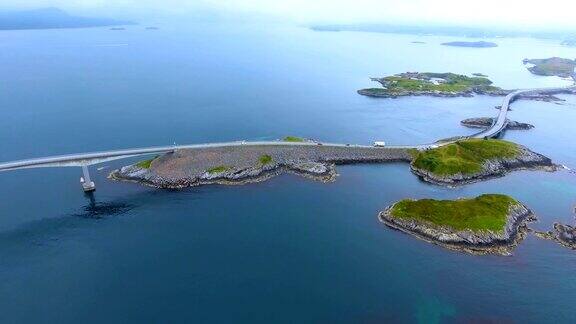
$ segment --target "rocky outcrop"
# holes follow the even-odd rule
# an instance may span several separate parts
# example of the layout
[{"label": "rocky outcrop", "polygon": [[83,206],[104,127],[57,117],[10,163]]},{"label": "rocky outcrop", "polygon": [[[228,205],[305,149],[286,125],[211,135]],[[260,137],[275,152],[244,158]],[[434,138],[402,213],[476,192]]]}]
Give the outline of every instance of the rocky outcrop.
[{"label": "rocky outcrop", "polygon": [[[492,126],[495,121],[495,118],[485,117],[481,117],[477,118],[470,118],[460,121],[461,125],[472,128],[488,128]],[[506,129],[513,130],[527,130],[535,127],[530,124],[507,120]]]},{"label": "rocky outcrop", "polygon": [[243,168],[232,168],[219,172],[211,172],[207,171],[196,177],[170,178],[166,178],[156,175],[148,169],[141,168],[136,165],[130,165],[114,171],[110,174],[110,178],[117,180],[122,180],[133,181],[157,188],[172,189],[212,184],[223,184],[228,185],[253,183],[266,180],[283,172],[287,172],[318,181],[329,182],[334,181],[337,175],[336,169],[334,164],[327,163],[307,162],[296,162],[284,164],[269,164]]},{"label": "rocky outcrop", "polygon": [[[495,87],[491,88],[482,87],[482,86],[471,87],[461,91],[439,91],[417,90],[404,90],[397,92],[386,91],[388,81],[384,78],[371,78],[371,80],[380,83],[384,88],[373,88],[361,89],[357,91],[358,94],[371,97],[388,98],[394,98],[412,96],[420,96],[443,97],[472,97],[476,95],[503,96],[507,95],[510,91],[500,89]],[[400,74],[404,77],[410,77],[410,73]]]},{"label": "rocky outcrop", "polygon": [[[475,95],[502,96],[507,95],[517,90],[508,90],[486,85],[481,85],[471,86],[461,91],[442,91],[399,89],[392,91],[388,90],[389,81],[385,78],[370,78],[370,80],[380,83],[383,87],[379,88],[373,88],[361,89],[357,91],[358,94],[371,97],[386,98],[395,98],[411,96],[451,97],[471,97]],[[518,95],[518,99],[549,102],[561,102],[566,101],[554,95],[559,94],[576,94],[576,87],[566,88],[540,89],[532,92],[528,92]],[[430,80],[426,73],[411,72],[407,72],[396,75],[407,79]],[[572,76],[576,82],[576,71]]]},{"label": "rocky outcrop", "polygon": [[518,203],[510,207],[505,226],[501,232],[462,230],[458,231],[446,226],[437,226],[433,224],[411,219],[406,219],[394,217],[391,212],[394,205],[388,207],[383,211],[379,213],[379,219],[389,227],[414,236],[420,239],[443,247],[452,250],[460,251],[480,255],[487,254],[510,255],[515,247],[522,241],[528,231],[527,223],[536,220],[532,211],[522,204]]},{"label": "rocky outcrop", "polygon": [[567,248],[576,250],[576,227],[562,224],[558,223],[554,223],[552,231],[543,232],[537,231],[533,231],[536,236],[543,239],[548,239],[554,241],[563,246]]},{"label": "rocky outcrop", "polygon": [[[399,161],[411,161],[412,157],[408,149],[390,148],[378,148],[362,146],[294,145],[253,145],[247,144],[240,146],[206,148],[190,150],[180,150],[160,156],[150,163],[149,168],[144,168],[137,164],[126,166],[114,171],[109,175],[110,179],[136,182],[158,188],[180,188],[211,184],[244,184],[262,181],[285,172],[324,182],[334,181],[337,175],[335,164],[365,163],[381,163]],[[261,157],[267,157],[262,164]]]},{"label": "rocky outcrop", "polygon": [[460,173],[452,175],[438,175],[426,170],[420,169],[416,167],[411,162],[411,170],[424,181],[441,185],[454,186],[466,184],[503,176],[509,172],[519,170],[534,170],[555,171],[559,167],[553,163],[551,159],[540,154],[530,151],[528,148],[518,145],[519,152],[517,156],[512,158],[500,158],[486,161],[482,166],[481,172],[466,174]]}]

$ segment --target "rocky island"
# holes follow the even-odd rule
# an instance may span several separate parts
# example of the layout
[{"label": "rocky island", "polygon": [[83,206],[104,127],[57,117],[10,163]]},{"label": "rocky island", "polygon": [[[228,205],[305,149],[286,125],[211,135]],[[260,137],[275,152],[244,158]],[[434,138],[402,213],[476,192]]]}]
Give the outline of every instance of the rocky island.
[{"label": "rocky island", "polygon": [[236,146],[214,147],[190,150],[180,150],[115,170],[110,175],[110,179],[132,181],[159,188],[181,188],[193,186],[212,184],[242,184],[263,181],[284,172],[295,174],[312,179],[326,182],[335,180],[336,174],[335,164],[366,163],[376,163],[394,161],[410,161],[412,156],[409,150],[398,148],[387,148],[381,149],[365,146],[330,146],[311,142],[295,137],[287,137],[284,141],[274,145],[253,145],[248,143]]},{"label": "rocky island", "polygon": [[[489,128],[495,122],[496,118],[486,117],[480,117],[476,118],[471,118],[465,119],[461,121],[461,125],[471,128],[484,128],[482,129]],[[506,120],[506,129],[513,130],[528,130],[534,128],[534,126],[530,124],[526,123],[519,123],[521,122]]]},{"label": "rocky island", "polygon": [[411,164],[411,170],[423,180],[429,182],[442,185],[452,186],[470,183],[502,176],[511,171],[524,169],[554,171],[556,167],[549,158],[531,151],[525,147],[508,141],[492,139],[466,139],[432,149],[417,152]]},{"label": "rocky island", "polygon": [[574,72],[576,65],[576,60],[566,59],[567,58],[551,57],[553,58],[541,59],[524,59],[523,63],[526,65],[532,65],[527,68],[532,73],[536,75],[547,76],[556,76],[566,78],[575,77]]},{"label": "rocky island", "polygon": [[[479,73],[474,73],[472,77],[453,73],[406,72],[390,76],[378,78],[371,78],[371,80],[379,83],[383,87],[377,88],[369,88],[358,90],[357,93],[365,96],[383,98],[393,98],[413,96],[456,97],[470,97],[476,95],[506,96],[515,90],[505,90],[492,85],[492,81]],[[523,99],[551,102],[565,101],[555,96],[555,94],[566,93],[571,94],[576,93],[576,88],[558,88],[553,91],[531,92],[518,96]]]},{"label": "rocky island", "polygon": [[512,251],[525,236],[528,231],[526,224],[535,220],[534,214],[524,205],[511,197],[497,194],[485,194],[475,198],[452,200],[435,200],[431,199],[413,200],[408,199],[397,202],[379,213],[379,219],[388,226],[414,236],[420,239],[450,249],[475,254],[489,254],[510,255]]},{"label": "rocky island", "polygon": [[446,42],[441,44],[441,45],[448,46],[463,47],[480,48],[490,48],[499,46],[496,43],[483,41],[472,41],[474,42],[466,41],[454,41],[452,42]]},{"label": "rocky island", "polygon": [[371,80],[381,84],[383,88],[371,88],[358,90],[358,94],[375,97],[393,98],[405,96],[421,96],[454,97],[469,97],[475,94],[500,96],[508,94],[508,92],[492,85],[492,81],[484,77],[471,77],[463,75],[451,73],[431,73],[408,72],[381,78],[371,78]]},{"label": "rocky island", "polygon": [[576,249],[576,227],[562,224],[558,223],[553,223],[553,230],[545,232],[534,231],[534,233],[537,237],[554,241],[561,245],[570,249]]}]

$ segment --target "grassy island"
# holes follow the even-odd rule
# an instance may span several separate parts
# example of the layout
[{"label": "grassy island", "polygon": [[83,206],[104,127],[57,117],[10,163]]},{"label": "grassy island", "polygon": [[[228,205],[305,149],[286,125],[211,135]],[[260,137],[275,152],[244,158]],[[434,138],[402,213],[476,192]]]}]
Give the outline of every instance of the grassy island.
[{"label": "grassy island", "polygon": [[454,200],[436,200],[432,199],[412,200],[404,200],[400,201],[393,206],[390,212],[392,217],[428,223],[441,227],[447,226],[457,231],[465,230],[478,231],[502,232],[507,221],[507,217],[511,206],[519,204],[516,200],[509,196],[498,194],[485,194],[475,198]]},{"label": "grassy island", "polygon": [[533,66],[527,68],[532,73],[538,75],[547,76],[551,76],[568,77],[573,76],[576,65],[576,60],[566,59],[567,58],[551,57],[553,58],[541,59],[525,59],[523,64],[532,64]]},{"label": "grassy island", "polygon": [[446,176],[458,174],[471,174],[481,172],[484,162],[494,159],[513,158],[519,155],[520,151],[517,145],[509,141],[490,139],[486,140],[480,139],[469,139],[460,141],[433,149],[418,152],[412,164],[416,168],[427,171],[433,174],[441,176]]},{"label": "grassy island", "polygon": [[428,73],[408,72],[382,78],[375,78],[371,80],[381,83],[382,88],[372,88],[359,90],[360,94],[371,96],[388,97],[415,95],[457,96],[471,95],[471,93],[484,94],[498,94],[503,90],[492,85],[492,81],[485,77],[473,76],[474,77],[452,73]]}]

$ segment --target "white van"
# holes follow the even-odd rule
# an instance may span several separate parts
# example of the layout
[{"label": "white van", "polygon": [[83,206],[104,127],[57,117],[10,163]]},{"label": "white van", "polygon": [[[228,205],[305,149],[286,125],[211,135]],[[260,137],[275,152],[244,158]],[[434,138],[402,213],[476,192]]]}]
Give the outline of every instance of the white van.
[{"label": "white van", "polygon": [[373,145],[375,147],[383,147],[387,144],[383,141],[375,141]]}]

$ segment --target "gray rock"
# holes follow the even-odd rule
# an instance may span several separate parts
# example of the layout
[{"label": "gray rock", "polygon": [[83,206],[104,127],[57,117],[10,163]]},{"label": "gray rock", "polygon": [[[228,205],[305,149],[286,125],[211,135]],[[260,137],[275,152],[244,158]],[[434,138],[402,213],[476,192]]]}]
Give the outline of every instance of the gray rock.
[{"label": "gray rock", "polygon": [[433,224],[409,219],[403,219],[392,216],[391,211],[394,205],[389,206],[379,214],[379,219],[385,224],[390,227],[412,235],[425,241],[442,246],[449,249],[475,254],[491,254],[510,255],[512,251],[525,236],[528,230],[526,223],[536,219],[532,211],[522,204],[517,204],[510,207],[505,226],[501,232],[483,231],[481,232],[468,230],[458,231],[446,226],[437,226]]},{"label": "gray rock", "polygon": [[480,172],[469,174],[462,174],[462,173],[446,176],[437,175],[430,172],[416,167],[411,163],[411,170],[423,180],[432,183],[441,185],[454,186],[476,182],[492,178],[504,176],[506,173],[517,170],[537,170],[553,171],[557,170],[558,166],[552,163],[551,159],[537,153],[530,151],[528,148],[518,145],[520,152],[518,156],[513,158],[505,158],[490,160],[485,162]]},{"label": "gray rock", "polygon": [[545,232],[533,231],[536,236],[540,238],[554,241],[563,246],[570,249],[576,250],[576,227],[568,225],[558,223],[554,223],[552,231]]},{"label": "gray rock", "polygon": [[[460,121],[461,125],[472,128],[489,128],[494,122],[496,118],[484,117],[480,117],[478,118],[470,118]],[[515,130],[527,130],[535,127],[530,124],[507,120],[507,124],[506,129]]]},{"label": "gray rock", "polygon": [[[246,144],[245,146],[207,148],[191,150],[182,150],[160,156],[151,165],[149,169],[141,168],[136,164],[124,167],[111,173],[109,178],[116,180],[134,181],[146,185],[159,188],[176,188],[212,184],[225,184],[229,185],[251,183],[265,180],[284,172],[287,172],[315,180],[326,182],[335,180],[337,174],[335,164],[368,163],[380,163],[400,161],[411,161],[411,156],[408,149],[346,146],[334,147],[319,145],[296,145],[292,146],[282,145],[270,145],[262,146]],[[272,163],[261,164],[258,159],[264,155],[270,155]],[[216,166],[226,166],[222,172],[208,172]]]}]

